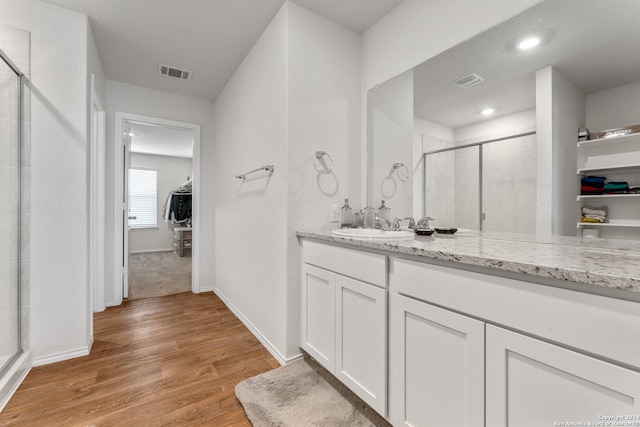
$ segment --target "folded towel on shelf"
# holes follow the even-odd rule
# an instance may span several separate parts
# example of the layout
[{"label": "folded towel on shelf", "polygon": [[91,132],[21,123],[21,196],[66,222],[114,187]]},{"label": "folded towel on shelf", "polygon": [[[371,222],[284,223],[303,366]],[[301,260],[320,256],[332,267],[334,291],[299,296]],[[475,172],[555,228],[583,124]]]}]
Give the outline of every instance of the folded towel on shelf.
[{"label": "folded towel on shelf", "polygon": [[629,190],[629,186],[627,182],[610,182],[605,184],[604,189],[604,193],[607,194],[624,194],[628,192]]},{"label": "folded towel on shelf", "polygon": [[587,176],[582,176],[581,180],[583,184],[583,185],[600,186],[604,186],[605,181],[607,177]]},{"label": "folded towel on shelf", "polygon": [[581,222],[586,223],[604,223],[608,222],[607,213],[607,209],[605,206],[601,207],[587,207],[585,206],[581,208]]},{"label": "folded towel on shelf", "polygon": [[606,217],[608,212],[606,207],[605,206],[601,207],[591,207],[583,206],[581,210],[582,215],[596,215]]},{"label": "folded towel on shelf", "polygon": [[582,216],[581,218],[581,222],[584,223],[605,223],[609,221],[606,218],[593,216]]},{"label": "folded towel on shelf", "polygon": [[581,192],[580,190],[581,195],[599,195],[604,194],[604,187],[596,187],[592,186],[582,185],[581,188]]},{"label": "folded towel on shelf", "polygon": [[638,185],[630,185],[629,188],[629,193],[632,194],[640,194],[640,186]]}]

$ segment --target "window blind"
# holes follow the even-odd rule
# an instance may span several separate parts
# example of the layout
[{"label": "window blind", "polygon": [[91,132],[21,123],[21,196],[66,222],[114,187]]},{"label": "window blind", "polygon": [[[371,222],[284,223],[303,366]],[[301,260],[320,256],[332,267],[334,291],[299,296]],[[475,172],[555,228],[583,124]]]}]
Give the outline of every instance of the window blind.
[{"label": "window blind", "polygon": [[129,225],[131,229],[151,228],[157,228],[157,171],[153,170],[129,169],[128,195],[129,199],[129,216],[136,219],[129,219]]}]

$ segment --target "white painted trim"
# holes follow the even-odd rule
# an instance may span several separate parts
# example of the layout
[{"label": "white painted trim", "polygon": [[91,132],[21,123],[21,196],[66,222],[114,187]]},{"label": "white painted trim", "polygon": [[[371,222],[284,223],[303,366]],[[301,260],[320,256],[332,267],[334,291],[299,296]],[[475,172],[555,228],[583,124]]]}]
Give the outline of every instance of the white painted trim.
[{"label": "white painted trim", "polygon": [[89,195],[90,199],[89,210],[89,276],[90,280],[89,293],[89,306],[93,310],[88,310],[89,314],[90,336],[93,332],[93,312],[99,312],[106,309],[105,295],[105,228],[106,224],[105,217],[105,205],[106,201],[105,186],[106,181],[105,174],[105,147],[106,115],[103,103],[95,87],[95,75],[91,74],[91,122],[89,170]]},{"label": "white painted trim", "polygon": [[71,350],[53,354],[42,356],[32,358],[31,363],[32,367],[42,366],[84,356],[89,355],[93,343],[93,339],[91,339],[86,346]]},{"label": "white painted trim", "polygon": [[22,383],[31,369],[30,356],[29,352],[25,351],[14,363],[10,369],[5,374],[0,382],[0,412],[1,412]]},{"label": "white painted trim", "polygon": [[271,343],[266,337],[262,335],[258,329],[229,301],[219,289],[214,287],[213,291],[223,302],[229,309],[250,331],[263,345],[280,364],[281,365],[286,365],[304,356],[299,354],[289,358],[285,358]]},{"label": "white painted trim", "polygon": [[[118,148],[121,144],[122,126],[124,121],[128,121],[149,124],[154,124],[193,131],[193,156],[192,160],[193,180],[192,192],[193,196],[193,224],[194,232],[192,236],[192,292],[200,293],[200,271],[199,266],[201,218],[200,205],[200,125],[189,123],[124,112],[115,112],[115,139],[114,143]],[[123,299],[122,280],[122,267],[119,262],[123,256],[123,239],[121,231],[124,226],[122,216],[123,184],[123,153],[122,149],[115,149],[114,196],[114,262],[113,305],[120,305]]]}]

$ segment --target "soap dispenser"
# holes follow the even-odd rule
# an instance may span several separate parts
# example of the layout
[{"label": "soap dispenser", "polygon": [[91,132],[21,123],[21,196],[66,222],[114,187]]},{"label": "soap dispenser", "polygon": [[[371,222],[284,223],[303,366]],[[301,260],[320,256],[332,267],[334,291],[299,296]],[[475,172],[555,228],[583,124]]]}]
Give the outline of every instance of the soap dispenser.
[{"label": "soap dispenser", "polygon": [[345,198],[345,203],[342,207],[340,213],[340,228],[351,228],[353,223],[352,209],[349,205],[349,200]]},{"label": "soap dispenser", "polygon": [[382,200],[381,205],[378,209],[378,216],[380,219],[384,219],[388,221],[392,221],[390,219],[390,208],[386,206],[385,207],[385,202],[386,201]]}]

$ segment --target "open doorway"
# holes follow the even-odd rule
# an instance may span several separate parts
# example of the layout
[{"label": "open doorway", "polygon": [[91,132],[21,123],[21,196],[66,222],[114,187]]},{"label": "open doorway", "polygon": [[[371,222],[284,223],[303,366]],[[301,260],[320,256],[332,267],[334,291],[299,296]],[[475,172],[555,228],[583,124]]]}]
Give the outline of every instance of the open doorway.
[{"label": "open doorway", "polygon": [[129,251],[128,299],[132,300],[192,291],[192,251],[193,219],[192,210],[193,134],[191,130],[161,125],[128,121],[130,139],[128,175],[125,179],[128,185],[128,244]]},{"label": "open doorway", "polygon": [[[188,226],[186,222],[179,223],[165,222],[162,216],[164,204],[168,197],[167,189],[176,190],[188,181],[187,177],[191,176],[191,187],[192,199],[190,229],[191,233],[190,249],[182,253],[183,257],[189,252],[191,263],[191,292],[199,293],[199,225],[200,221],[199,210],[199,147],[200,125],[122,112],[115,112],[116,143],[119,147],[115,150],[114,223],[114,270],[113,305],[118,305],[122,303],[123,298],[127,298],[130,288],[129,271],[130,249],[133,242],[133,252],[153,253],[154,251],[163,252],[170,252],[173,257],[182,258],[173,252],[175,239],[174,235],[176,226]],[[190,174],[188,168],[179,170],[169,187],[156,189],[156,227],[170,236],[168,245],[165,239],[162,246],[139,246],[139,240],[136,235],[129,243],[130,225],[131,217],[138,217],[135,213],[129,211],[129,196],[128,185],[131,160],[130,146],[133,138],[134,148],[139,154],[149,156],[158,156],[157,151],[151,154],[144,148],[136,148],[136,139],[141,140],[144,133],[163,130],[184,131],[191,136],[192,156]],[[140,160],[138,170],[149,170],[154,168]],[[136,137],[136,127],[139,132],[140,139]],[[160,179],[156,173],[157,184]],[[139,233],[150,232],[140,230]],[[175,155],[166,157],[181,157]],[[133,160],[135,165],[138,160]],[[175,145],[172,141],[169,145]]]}]

